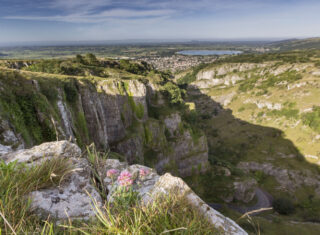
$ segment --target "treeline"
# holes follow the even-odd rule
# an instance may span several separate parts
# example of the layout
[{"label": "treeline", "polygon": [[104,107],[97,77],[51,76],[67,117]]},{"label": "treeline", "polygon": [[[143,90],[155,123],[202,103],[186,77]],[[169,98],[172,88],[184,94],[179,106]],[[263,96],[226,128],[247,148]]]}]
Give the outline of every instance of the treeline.
[{"label": "treeline", "polygon": [[45,60],[41,60],[28,67],[23,68],[28,71],[39,72],[69,75],[82,76],[90,74],[91,75],[105,77],[104,69],[111,68],[123,70],[133,74],[142,75],[147,75],[150,71],[154,70],[152,66],[143,61],[141,62],[136,62],[128,60],[120,59],[122,60],[115,60],[109,59],[99,60],[93,53],[89,53],[83,56],[79,54],[74,58],[70,59],[59,59]]}]

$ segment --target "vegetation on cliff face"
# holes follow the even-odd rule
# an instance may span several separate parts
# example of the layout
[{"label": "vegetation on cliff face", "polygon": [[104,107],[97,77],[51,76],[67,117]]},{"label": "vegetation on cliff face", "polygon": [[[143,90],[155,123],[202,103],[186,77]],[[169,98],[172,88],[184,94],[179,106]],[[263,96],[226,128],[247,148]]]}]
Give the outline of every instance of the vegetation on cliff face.
[{"label": "vegetation on cliff face", "polygon": [[[79,55],[72,59],[56,60],[42,60],[29,62],[30,66],[23,66],[19,72],[9,69],[14,65],[14,61],[1,61],[2,67],[0,74],[0,81],[4,88],[0,92],[0,101],[1,107],[5,112],[0,113],[1,118],[9,121],[13,132],[17,135],[21,135],[21,140],[27,147],[44,142],[59,139],[72,139],[83,147],[95,141],[99,149],[105,150],[108,146],[126,156],[129,162],[148,163],[154,166],[161,161],[161,156],[165,156],[173,160],[179,157],[180,153],[175,152],[175,142],[187,137],[177,132],[175,136],[171,138],[165,135],[165,129],[163,123],[164,118],[172,113],[178,112],[182,116],[181,133],[185,130],[191,134],[195,148],[203,148],[203,143],[198,141],[203,134],[192,122],[189,117],[192,116],[184,100],[185,91],[175,84],[170,73],[156,71],[146,63],[123,60],[98,60],[92,55],[88,54],[84,56]],[[199,152],[188,149],[183,152],[180,157],[185,159],[194,157]],[[169,163],[164,163],[158,166],[164,169]],[[72,69],[65,69],[67,64]],[[129,148],[135,148],[134,152]],[[152,155],[151,160],[147,157]],[[151,120],[154,124],[150,126]]]}]

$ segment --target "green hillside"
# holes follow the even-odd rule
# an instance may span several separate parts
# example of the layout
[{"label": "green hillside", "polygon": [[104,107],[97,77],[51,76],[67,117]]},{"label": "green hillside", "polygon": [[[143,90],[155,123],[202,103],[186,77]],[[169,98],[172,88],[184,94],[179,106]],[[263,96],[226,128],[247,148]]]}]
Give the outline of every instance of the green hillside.
[{"label": "green hillside", "polygon": [[298,39],[287,40],[275,42],[268,44],[271,48],[285,51],[290,50],[295,50],[314,49],[320,49],[320,38],[316,37],[317,38]]},{"label": "green hillside", "polygon": [[[226,200],[232,183],[244,177],[251,177],[257,180],[259,187],[267,191],[275,198],[292,198],[296,206],[295,214],[281,219],[298,219],[316,221],[319,211],[319,196],[317,188],[307,186],[302,183],[299,187],[291,187],[291,185],[312,175],[315,181],[319,175],[320,155],[320,118],[319,114],[320,80],[319,51],[314,50],[307,51],[263,54],[259,55],[241,55],[219,60],[209,65],[198,67],[183,73],[176,75],[177,83],[187,87],[187,94],[188,100],[195,102],[201,120],[199,125],[207,135],[209,147],[209,160],[216,168],[216,172],[224,166],[231,171],[231,176],[224,174],[218,176],[219,182],[212,180],[216,177],[208,174],[197,179],[189,179],[189,183],[207,199],[213,201]],[[208,190],[208,185],[213,185],[219,193]],[[311,213],[307,208],[307,204],[313,208]],[[284,177],[284,172],[288,172],[289,178]],[[300,177],[298,171],[302,173]]]}]

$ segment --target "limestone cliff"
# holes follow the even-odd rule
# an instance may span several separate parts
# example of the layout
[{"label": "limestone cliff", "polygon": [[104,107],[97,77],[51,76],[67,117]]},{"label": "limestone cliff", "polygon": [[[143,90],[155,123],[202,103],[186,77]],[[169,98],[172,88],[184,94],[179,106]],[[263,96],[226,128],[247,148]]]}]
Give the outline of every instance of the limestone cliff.
[{"label": "limestone cliff", "polygon": [[146,79],[137,78],[129,79],[66,76],[12,71],[4,68],[0,75],[0,154],[52,140],[70,140],[77,143],[82,147],[94,143],[99,150],[106,151],[107,149],[122,154],[129,163],[143,163],[155,167],[160,172],[167,170],[179,175],[184,176],[206,169],[208,162],[208,151],[206,138],[202,133],[195,135],[182,119],[180,113],[169,111],[156,117],[150,117],[148,109],[165,108],[169,103],[160,91],[162,86]]}]

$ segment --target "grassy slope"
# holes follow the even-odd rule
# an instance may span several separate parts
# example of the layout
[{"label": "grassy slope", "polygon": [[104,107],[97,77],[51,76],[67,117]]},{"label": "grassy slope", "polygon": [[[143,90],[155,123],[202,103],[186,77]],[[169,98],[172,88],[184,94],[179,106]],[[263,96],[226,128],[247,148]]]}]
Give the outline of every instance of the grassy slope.
[{"label": "grassy slope", "polygon": [[[273,177],[267,177],[262,174],[244,175],[233,168],[241,161],[253,161],[263,163],[269,162],[277,166],[288,169],[309,170],[315,174],[319,174],[319,167],[314,164],[320,164],[320,140],[316,138],[320,132],[305,123],[305,112],[319,105],[320,86],[319,65],[319,51],[296,51],[298,52],[274,53],[263,55],[242,55],[228,58],[208,66],[201,71],[218,71],[221,67],[228,68],[235,66],[239,68],[229,70],[225,74],[214,76],[219,79],[223,79],[227,77],[238,76],[245,79],[229,86],[219,85],[200,90],[204,95],[191,95],[193,100],[198,100],[198,109],[200,110],[222,97],[234,93],[233,97],[218,116],[209,119],[205,118],[200,122],[207,135],[210,148],[210,158],[214,165],[228,167],[232,173],[232,177],[218,176],[214,171],[202,177],[187,179],[190,184],[205,198],[209,201],[219,201],[222,195],[228,195],[228,189],[233,180],[250,176],[258,180],[259,186],[265,189],[275,197],[288,196],[288,194],[278,189],[279,185]],[[319,210],[317,199],[312,202],[314,211],[308,210],[306,206],[309,202],[310,195],[314,194],[313,189],[303,187],[295,192],[296,213],[288,217],[284,216],[284,221],[279,223],[260,217],[256,218],[264,229],[263,234],[300,234],[304,232],[316,235],[320,225],[314,224],[293,224],[287,221],[292,220],[298,220],[310,218],[315,211]],[[272,111],[265,107],[259,109],[255,102],[256,101],[283,105],[280,111]],[[239,65],[254,63],[255,67],[241,72]],[[306,85],[290,89],[286,87],[301,83]],[[256,66],[264,64],[265,68],[256,68]],[[318,156],[318,159],[308,157],[308,155]],[[276,75],[272,75],[276,70],[281,71]],[[305,156],[305,160],[301,159],[301,154]],[[274,220],[279,220],[277,215]],[[295,68],[298,72],[292,72]],[[192,80],[196,80],[196,76]],[[207,190],[209,186],[211,190]]]},{"label": "grassy slope", "polygon": [[[282,130],[287,138],[292,141],[301,153],[306,156],[312,155],[315,156],[319,156],[320,152],[320,145],[316,137],[319,133],[303,123],[303,116],[306,110],[310,110],[314,106],[318,106],[320,80],[318,75],[312,75],[312,72],[320,70],[312,64],[307,64],[307,69],[299,74],[304,78],[290,85],[298,84],[302,84],[306,83],[306,85],[288,90],[286,86],[276,85],[267,88],[268,92],[264,95],[259,95],[260,89],[256,87],[244,92],[239,91],[239,86],[245,82],[240,82],[231,88],[213,88],[208,90],[208,95],[213,96],[217,96],[230,93],[231,91],[237,92],[231,103],[225,106],[233,111],[233,115],[238,118],[254,124],[276,128]],[[254,101],[265,102],[282,105],[282,110],[279,112],[271,110],[265,107],[263,108],[259,108],[254,103]],[[309,162],[315,163],[318,161],[312,158],[306,157]],[[257,84],[264,78],[263,76],[255,83]],[[294,110],[298,110],[299,114],[295,116]],[[291,115],[290,110],[293,112]]]}]

